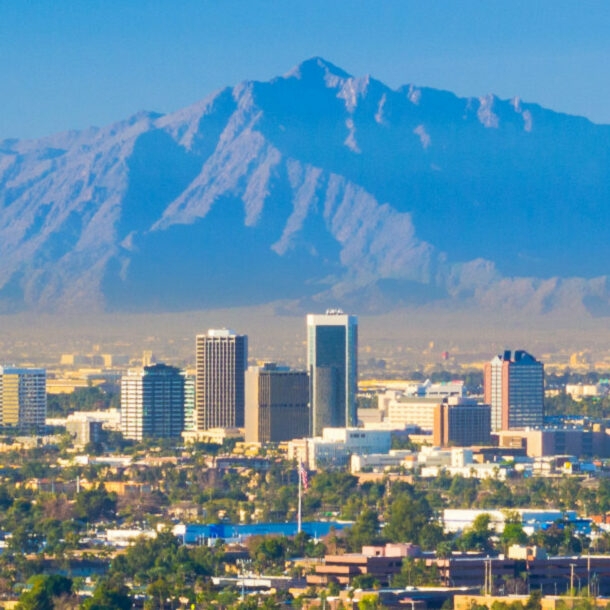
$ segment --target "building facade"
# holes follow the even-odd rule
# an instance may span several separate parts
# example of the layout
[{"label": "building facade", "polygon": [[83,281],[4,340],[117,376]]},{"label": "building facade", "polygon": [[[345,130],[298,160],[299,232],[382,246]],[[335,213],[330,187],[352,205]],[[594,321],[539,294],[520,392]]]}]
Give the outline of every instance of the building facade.
[{"label": "building facade", "polygon": [[344,314],[341,310],[328,310],[324,315],[308,314],[307,319],[307,367],[310,378],[311,432],[312,436],[320,436],[325,427],[348,427],[357,425],[356,399],[357,387],[357,359],[358,325],[356,316]]},{"label": "building facade", "polygon": [[0,367],[0,421],[3,426],[14,426],[29,430],[38,430],[45,426],[47,404],[46,391],[46,371],[42,369],[28,368]]},{"label": "building facade", "polygon": [[121,378],[121,429],[125,438],[139,441],[148,438],[175,438],[180,436],[184,428],[184,377],[178,368],[162,364],[156,364],[139,371],[131,372]]},{"label": "building facade", "polygon": [[383,430],[365,430],[361,428],[325,428],[321,437],[316,437],[304,439],[296,439],[288,443],[288,459],[293,459],[306,464],[309,470],[317,470],[321,468],[342,468],[349,464],[351,455],[389,454],[391,446],[391,431]]},{"label": "building facade", "polygon": [[279,367],[274,363],[266,363],[260,367],[251,367],[246,370],[245,442],[276,443],[309,436],[309,378],[305,371],[293,371],[286,367]]},{"label": "building facade", "polygon": [[506,351],[501,355],[497,356],[490,362],[485,364],[484,371],[484,402],[491,405],[491,420],[492,431],[515,429],[530,427],[540,427],[543,423],[544,395],[544,366],[532,356],[523,350],[516,350],[512,355],[510,351]]},{"label": "building facade", "polygon": [[185,374],[185,383],[184,390],[185,394],[184,403],[184,431],[189,432],[196,430],[195,403],[195,376]]},{"label": "building facade", "polygon": [[245,372],[247,367],[248,347],[247,335],[238,335],[228,329],[216,330],[210,329],[207,334],[198,335],[196,339],[196,384],[195,388],[196,414],[196,429],[200,431],[216,428],[243,428],[245,424]]},{"label": "building facade", "polygon": [[466,399],[450,400],[436,406],[434,416],[433,442],[435,446],[444,447],[468,447],[474,445],[489,445],[491,441],[491,409],[490,405],[483,405]]}]

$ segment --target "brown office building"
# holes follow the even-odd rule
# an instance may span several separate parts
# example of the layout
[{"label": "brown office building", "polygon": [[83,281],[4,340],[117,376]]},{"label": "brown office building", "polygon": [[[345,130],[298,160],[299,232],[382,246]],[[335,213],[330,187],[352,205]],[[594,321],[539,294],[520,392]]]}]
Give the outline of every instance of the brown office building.
[{"label": "brown office building", "polygon": [[261,367],[249,367],[246,373],[245,442],[281,442],[309,436],[310,413],[309,408],[309,378],[305,371],[293,371],[286,367],[279,367],[274,363],[267,363]]},{"label": "brown office building", "polygon": [[444,447],[467,447],[475,445],[488,445],[491,441],[491,409],[490,405],[477,404],[471,401],[450,400],[435,407],[434,418],[433,441],[435,446]]}]

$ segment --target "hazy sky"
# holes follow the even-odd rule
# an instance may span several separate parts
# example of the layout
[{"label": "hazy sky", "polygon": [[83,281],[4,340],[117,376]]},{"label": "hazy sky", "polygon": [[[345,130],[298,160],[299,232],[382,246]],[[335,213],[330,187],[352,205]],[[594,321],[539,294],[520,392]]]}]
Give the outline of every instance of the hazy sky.
[{"label": "hazy sky", "polygon": [[142,110],[170,112],[193,103],[219,88],[248,79],[265,80],[284,73],[308,57],[321,56],[355,75],[371,74],[392,87],[408,83],[447,89],[465,97],[494,93],[503,98],[516,96],[558,111],[586,116],[595,122],[610,123],[610,2],[606,0],[503,0],[89,0],[0,0],[0,137],[36,137],[63,130],[110,123]]}]

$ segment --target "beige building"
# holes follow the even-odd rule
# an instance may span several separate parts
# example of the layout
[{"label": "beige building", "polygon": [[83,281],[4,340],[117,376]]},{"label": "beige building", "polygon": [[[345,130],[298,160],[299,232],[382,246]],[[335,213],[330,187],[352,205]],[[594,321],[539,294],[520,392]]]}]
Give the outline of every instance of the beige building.
[{"label": "beige building", "polygon": [[42,369],[7,367],[0,367],[0,423],[4,426],[15,426],[29,430],[43,428],[45,423],[47,403],[46,394],[46,371]]},{"label": "beige building", "polygon": [[434,428],[435,409],[441,404],[441,400],[434,398],[412,397],[401,397],[390,401],[387,403],[387,419],[392,426],[404,428],[410,425],[415,425],[427,432],[432,432]]},{"label": "beige building", "polygon": [[591,430],[560,428],[534,429],[502,431],[498,433],[498,442],[500,447],[525,447],[528,457],[544,457],[558,455],[572,455],[578,457],[610,457],[610,438],[605,429],[599,428]]}]

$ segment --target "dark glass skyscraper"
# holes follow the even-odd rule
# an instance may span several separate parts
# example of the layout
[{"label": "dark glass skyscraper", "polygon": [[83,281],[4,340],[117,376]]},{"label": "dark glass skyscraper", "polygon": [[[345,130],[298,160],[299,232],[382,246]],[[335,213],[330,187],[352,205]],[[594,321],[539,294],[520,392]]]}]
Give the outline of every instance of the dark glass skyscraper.
[{"label": "dark glass skyscraper", "polygon": [[484,399],[486,403],[491,405],[491,423],[492,431],[542,426],[543,422],[544,396],[544,365],[524,350],[516,350],[513,355],[510,351],[506,351],[501,355],[496,356],[491,362],[485,364],[484,371]]},{"label": "dark glass skyscraper", "polygon": [[338,427],[353,426],[357,425],[356,403],[357,381],[357,317],[345,314],[340,310],[329,310],[323,315],[308,314],[307,319],[307,329],[308,343],[307,364],[310,377],[311,429],[312,436],[321,435],[323,427]]}]

